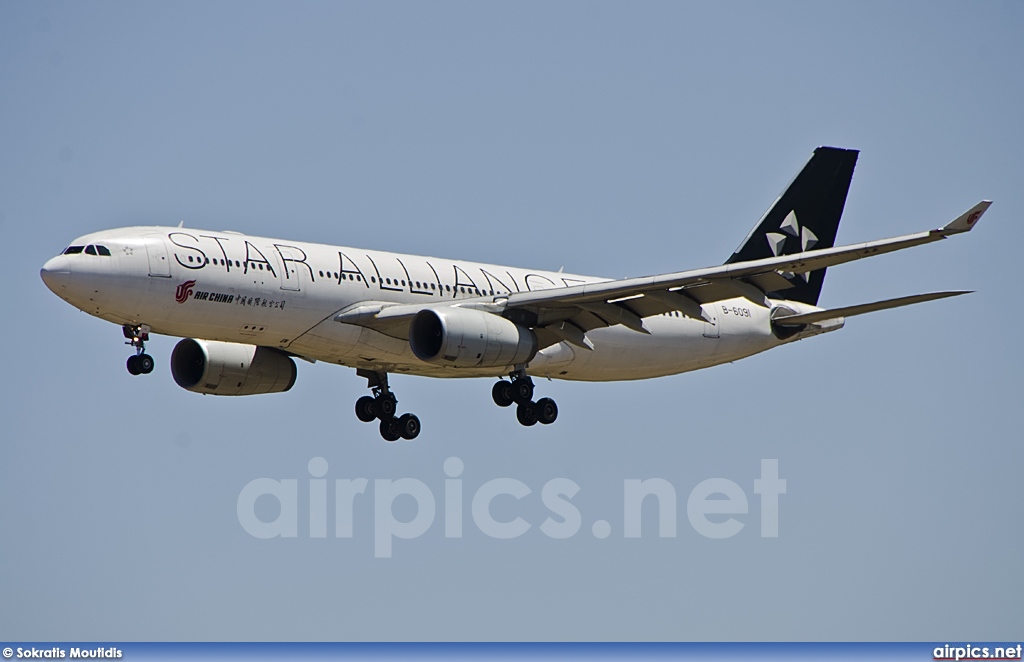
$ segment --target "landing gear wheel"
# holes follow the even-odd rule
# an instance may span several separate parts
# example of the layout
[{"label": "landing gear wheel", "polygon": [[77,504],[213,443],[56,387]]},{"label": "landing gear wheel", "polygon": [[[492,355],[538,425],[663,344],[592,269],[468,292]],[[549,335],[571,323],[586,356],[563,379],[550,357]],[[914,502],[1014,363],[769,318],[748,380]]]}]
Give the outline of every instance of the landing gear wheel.
[{"label": "landing gear wheel", "polygon": [[357,369],[357,375],[367,379],[367,385],[371,390],[373,395],[360,397],[357,401],[355,407],[357,417],[362,421],[368,422],[380,418],[379,431],[383,439],[389,442],[394,442],[401,438],[411,440],[417,437],[422,429],[418,417],[408,412],[396,418],[397,399],[388,386],[388,373],[364,369]]},{"label": "landing gear wheel", "polygon": [[545,397],[535,403],[533,406],[536,412],[537,420],[542,424],[547,425],[552,423],[556,420],[558,413],[557,404],[550,398]]},{"label": "landing gear wheel", "polygon": [[495,403],[500,407],[507,407],[515,402],[512,383],[504,380],[499,380],[492,388],[492,397]]},{"label": "landing gear wheel", "polygon": [[394,442],[398,440],[401,436],[401,432],[398,419],[390,418],[389,419],[381,420],[379,429],[382,437],[385,441]]},{"label": "landing gear wheel", "polygon": [[369,423],[376,419],[375,406],[375,401],[373,397],[369,396],[362,396],[357,401],[355,407],[356,415],[359,420],[365,423]]},{"label": "landing gear wheel", "polygon": [[392,419],[394,417],[396,409],[396,401],[394,398],[386,396],[382,396],[375,399],[375,416],[383,421]]},{"label": "landing gear wheel", "polygon": [[517,404],[522,405],[530,403],[532,399],[534,391],[534,386],[531,380],[527,378],[521,378],[512,383],[513,399]]},{"label": "landing gear wheel", "polygon": [[126,364],[128,372],[133,375],[148,374],[152,372],[154,367],[154,361],[149,355],[145,354],[145,342],[149,340],[150,326],[141,325],[123,325],[122,329],[124,337],[129,341],[125,343],[135,349],[136,354],[128,358]]},{"label": "landing gear wheel", "polygon": [[152,357],[144,353],[137,356],[136,364],[141,374],[150,374],[154,368],[154,361]]},{"label": "landing gear wheel", "polygon": [[538,421],[538,413],[535,405],[531,402],[518,404],[516,413],[519,423],[527,427],[535,425]]},{"label": "landing gear wheel", "polygon": [[412,413],[408,413],[403,415],[397,420],[397,424],[401,437],[407,440],[415,439],[419,433],[421,428],[419,418]]}]

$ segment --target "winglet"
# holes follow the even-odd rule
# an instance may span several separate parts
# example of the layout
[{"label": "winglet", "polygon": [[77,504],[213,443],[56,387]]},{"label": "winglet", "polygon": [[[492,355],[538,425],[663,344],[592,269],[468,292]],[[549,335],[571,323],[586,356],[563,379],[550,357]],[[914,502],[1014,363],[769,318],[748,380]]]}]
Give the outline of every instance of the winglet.
[{"label": "winglet", "polygon": [[948,234],[952,234],[970,231],[992,203],[990,200],[983,200],[948,224],[941,228],[941,232]]}]

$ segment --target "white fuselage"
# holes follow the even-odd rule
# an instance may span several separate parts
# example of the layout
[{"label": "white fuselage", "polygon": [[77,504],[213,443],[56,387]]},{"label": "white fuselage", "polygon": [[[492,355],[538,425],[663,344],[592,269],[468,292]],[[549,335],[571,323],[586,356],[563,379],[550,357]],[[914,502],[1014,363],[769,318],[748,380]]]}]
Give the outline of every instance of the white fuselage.
[{"label": "white fuselage", "polygon": [[[42,272],[48,286],[69,303],[90,314],[120,325],[148,325],[153,333],[278,348],[301,357],[376,371],[443,377],[501,376],[509,373],[515,366],[463,369],[428,364],[414,357],[406,338],[393,337],[366,327],[334,321],[334,315],[364,301],[429,305],[484,298],[497,301],[508,294],[599,282],[607,279],[454,260],[248,236],[235,233],[160,227],[133,227],[94,233],[75,240],[74,246],[103,245],[110,254],[63,254],[48,261]],[[532,375],[574,380],[603,381],[642,379],[680,373],[746,357],[784,343],[772,334],[769,308],[738,297],[702,306],[710,323],[675,312],[644,318],[649,335],[618,325],[589,331],[593,351],[562,342],[541,350],[527,368]]]}]

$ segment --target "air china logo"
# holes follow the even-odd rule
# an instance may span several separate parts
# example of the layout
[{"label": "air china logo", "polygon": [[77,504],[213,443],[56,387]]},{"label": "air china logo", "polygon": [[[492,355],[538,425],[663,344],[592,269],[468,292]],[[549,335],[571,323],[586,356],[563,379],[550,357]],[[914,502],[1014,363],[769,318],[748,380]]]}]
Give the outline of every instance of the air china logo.
[{"label": "air china logo", "polygon": [[177,286],[175,296],[176,302],[180,304],[185,303],[188,298],[192,293],[196,282],[195,280],[189,280]]}]

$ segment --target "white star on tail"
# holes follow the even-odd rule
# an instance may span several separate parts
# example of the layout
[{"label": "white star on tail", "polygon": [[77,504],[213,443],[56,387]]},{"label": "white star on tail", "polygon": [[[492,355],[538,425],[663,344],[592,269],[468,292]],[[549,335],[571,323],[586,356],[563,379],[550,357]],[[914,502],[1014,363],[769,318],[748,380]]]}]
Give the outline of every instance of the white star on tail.
[{"label": "white star on tail", "polygon": [[[780,232],[770,232],[765,234],[773,255],[777,257],[786,254],[784,250],[788,236],[800,239],[801,253],[809,250],[815,246],[818,240],[815,234],[807,227],[801,227],[794,211],[790,211],[784,219],[780,226]],[[805,281],[809,283],[809,274],[805,272],[799,274]],[[795,275],[790,272],[780,272],[789,279]]]}]

